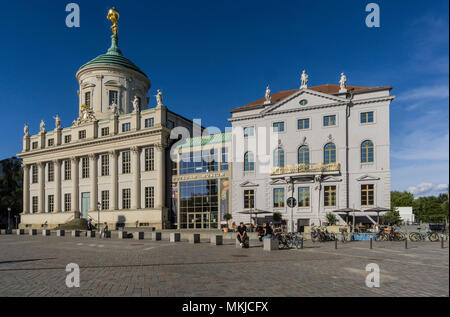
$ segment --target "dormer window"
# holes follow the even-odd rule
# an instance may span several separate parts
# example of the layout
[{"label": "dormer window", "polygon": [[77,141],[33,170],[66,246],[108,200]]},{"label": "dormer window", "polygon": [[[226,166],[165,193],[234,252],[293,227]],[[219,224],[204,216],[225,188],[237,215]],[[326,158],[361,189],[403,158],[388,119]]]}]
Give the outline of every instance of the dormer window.
[{"label": "dormer window", "polygon": [[109,103],[110,107],[112,105],[118,105],[118,91],[114,90],[110,90],[109,93]]},{"label": "dormer window", "polygon": [[86,92],[85,95],[85,103],[84,103],[86,106],[91,107],[91,92]]}]

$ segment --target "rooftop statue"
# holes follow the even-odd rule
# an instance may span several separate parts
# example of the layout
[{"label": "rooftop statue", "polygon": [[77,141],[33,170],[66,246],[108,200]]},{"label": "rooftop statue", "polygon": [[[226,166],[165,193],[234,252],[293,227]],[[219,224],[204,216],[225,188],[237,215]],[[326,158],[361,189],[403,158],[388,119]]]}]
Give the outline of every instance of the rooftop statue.
[{"label": "rooftop statue", "polygon": [[82,125],[82,124],[91,122],[96,121],[96,116],[95,118],[94,112],[91,108],[86,105],[83,104],[81,107],[80,115],[79,116],[77,120],[78,121],[74,121],[74,126],[77,126]]},{"label": "rooftop statue", "polygon": [[346,86],[347,88],[347,78],[344,73],[341,73],[340,86],[340,92],[345,92],[347,91]]},{"label": "rooftop statue", "polygon": [[266,91],[265,97],[266,101],[265,103],[269,104],[270,102],[271,104],[271,93],[270,86],[267,86]]},{"label": "rooftop statue", "polygon": [[157,95],[155,95],[157,101],[157,105],[158,107],[163,106],[163,95],[161,91],[161,90],[158,89],[157,91]]},{"label": "rooftop statue", "polygon": [[40,124],[40,133],[44,133],[46,132],[45,127],[45,123],[43,119]]},{"label": "rooftop statue", "polygon": [[140,104],[139,99],[135,94],[133,101],[133,111],[136,113],[140,111]]},{"label": "rooftop statue", "polygon": [[111,29],[115,37],[118,33],[118,21],[120,17],[120,15],[118,11],[113,7],[108,12],[107,19],[113,23]]},{"label": "rooftop statue", "polygon": [[54,117],[55,121],[55,128],[56,130],[60,130],[61,128],[61,120],[59,116],[60,115],[57,115]]},{"label": "rooftop statue", "polygon": [[28,124],[25,124],[24,129],[24,135],[28,137],[29,135],[29,128]]},{"label": "rooftop statue", "polygon": [[301,89],[307,88],[308,87],[307,85],[309,80],[309,76],[306,74],[306,70],[303,70],[303,72],[301,78]]}]

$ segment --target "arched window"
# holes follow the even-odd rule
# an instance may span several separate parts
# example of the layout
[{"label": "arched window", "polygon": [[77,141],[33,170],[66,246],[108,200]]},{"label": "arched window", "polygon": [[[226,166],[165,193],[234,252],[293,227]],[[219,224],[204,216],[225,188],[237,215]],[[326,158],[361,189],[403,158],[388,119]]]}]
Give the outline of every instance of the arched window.
[{"label": "arched window", "polygon": [[302,164],[309,165],[310,161],[310,154],[308,146],[301,146],[298,151],[298,164]]},{"label": "arched window", "polygon": [[285,154],[283,149],[279,148],[274,152],[274,167],[285,167]]},{"label": "arched window", "polygon": [[372,141],[366,140],[368,141],[364,141],[361,146],[361,163],[370,163],[374,162],[374,145]]},{"label": "arched window", "polygon": [[324,163],[327,164],[336,163],[336,148],[335,144],[331,143],[328,143],[324,148]]},{"label": "arched window", "polygon": [[244,171],[254,171],[254,167],[255,165],[254,160],[254,156],[252,152],[247,152],[244,157]]}]

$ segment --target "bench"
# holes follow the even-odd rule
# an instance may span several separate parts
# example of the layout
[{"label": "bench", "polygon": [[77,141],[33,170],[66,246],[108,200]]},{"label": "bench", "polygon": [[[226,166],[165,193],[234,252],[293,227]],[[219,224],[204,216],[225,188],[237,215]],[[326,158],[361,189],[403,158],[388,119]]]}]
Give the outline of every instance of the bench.
[{"label": "bench", "polygon": [[194,244],[199,244],[200,242],[200,234],[192,234],[190,235],[189,236],[189,243]]},{"label": "bench", "polygon": [[169,239],[171,243],[173,243],[180,242],[181,240],[181,234],[179,233],[170,233],[170,237]]},{"label": "bench", "polygon": [[267,238],[269,239],[264,239],[264,251],[274,251],[279,250],[279,240],[277,239],[271,239]]}]

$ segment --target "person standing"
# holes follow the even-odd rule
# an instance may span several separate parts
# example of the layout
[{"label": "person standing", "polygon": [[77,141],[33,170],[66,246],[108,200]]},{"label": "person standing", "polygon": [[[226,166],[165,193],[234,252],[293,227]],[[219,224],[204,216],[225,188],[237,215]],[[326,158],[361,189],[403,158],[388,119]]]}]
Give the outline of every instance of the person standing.
[{"label": "person standing", "polygon": [[105,237],[107,232],[108,232],[109,228],[107,223],[105,221],[103,228],[101,232],[100,237],[101,238]]}]

